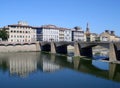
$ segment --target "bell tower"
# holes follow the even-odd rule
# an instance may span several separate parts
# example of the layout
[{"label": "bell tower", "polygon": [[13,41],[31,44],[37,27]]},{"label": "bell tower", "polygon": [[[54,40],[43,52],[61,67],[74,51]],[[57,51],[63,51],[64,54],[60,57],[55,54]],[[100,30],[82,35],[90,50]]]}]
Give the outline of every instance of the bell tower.
[{"label": "bell tower", "polygon": [[89,24],[87,22],[86,31],[86,42],[90,42],[90,38],[91,32],[90,34]]}]

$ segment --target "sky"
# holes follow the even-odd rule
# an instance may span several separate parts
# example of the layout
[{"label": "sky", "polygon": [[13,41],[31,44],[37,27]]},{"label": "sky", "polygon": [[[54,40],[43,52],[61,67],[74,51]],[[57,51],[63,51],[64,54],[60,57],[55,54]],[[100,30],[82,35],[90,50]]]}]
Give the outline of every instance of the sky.
[{"label": "sky", "polygon": [[12,24],[17,24],[18,21],[24,21],[28,22],[29,25],[34,26],[39,26],[48,24],[52,24],[57,26],[59,27],[72,28],[76,26],[80,26],[85,32],[87,23],[89,23],[90,32],[99,34],[105,31],[106,30],[111,30],[115,31],[115,34],[120,36],[120,0],[0,0],[0,27],[1,27]]}]

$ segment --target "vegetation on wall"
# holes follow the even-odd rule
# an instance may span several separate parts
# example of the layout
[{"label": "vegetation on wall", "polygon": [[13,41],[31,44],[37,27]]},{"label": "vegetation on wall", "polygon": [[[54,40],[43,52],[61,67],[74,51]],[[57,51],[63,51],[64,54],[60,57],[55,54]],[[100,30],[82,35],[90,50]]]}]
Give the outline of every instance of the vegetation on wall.
[{"label": "vegetation on wall", "polygon": [[7,40],[8,38],[8,34],[6,30],[5,29],[1,29],[3,30],[0,30],[0,38],[2,38],[2,40]]}]

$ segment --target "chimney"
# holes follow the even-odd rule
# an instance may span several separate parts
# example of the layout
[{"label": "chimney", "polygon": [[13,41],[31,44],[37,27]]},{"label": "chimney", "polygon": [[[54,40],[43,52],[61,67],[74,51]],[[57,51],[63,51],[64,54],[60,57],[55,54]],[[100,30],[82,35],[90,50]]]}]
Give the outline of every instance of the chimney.
[{"label": "chimney", "polygon": [[113,31],[111,31],[111,35],[115,35],[115,32]]},{"label": "chimney", "polygon": [[109,30],[105,30],[105,33],[109,33]]}]

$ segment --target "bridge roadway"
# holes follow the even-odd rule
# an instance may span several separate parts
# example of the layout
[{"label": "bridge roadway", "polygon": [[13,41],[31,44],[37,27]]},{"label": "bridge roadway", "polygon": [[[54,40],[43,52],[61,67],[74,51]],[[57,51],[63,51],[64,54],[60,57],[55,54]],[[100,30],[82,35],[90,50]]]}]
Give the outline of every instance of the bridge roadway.
[{"label": "bridge roadway", "polygon": [[56,42],[52,41],[50,42],[39,42],[40,46],[40,50],[43,51],[45,51],[53,53],[67,54],[67,46],[70,45],[74,46],[75,50],[74,48],[74,56],[85,56],[90,57],[94,56],[92,54],[92,47],[100,45],[98,46],[102,46],[109,49],[109,61],[111,62],[115,62],[120,60],[120,42],[77,42],[79,41],[71,42],[64,42],[66,41]]}]

